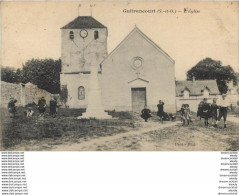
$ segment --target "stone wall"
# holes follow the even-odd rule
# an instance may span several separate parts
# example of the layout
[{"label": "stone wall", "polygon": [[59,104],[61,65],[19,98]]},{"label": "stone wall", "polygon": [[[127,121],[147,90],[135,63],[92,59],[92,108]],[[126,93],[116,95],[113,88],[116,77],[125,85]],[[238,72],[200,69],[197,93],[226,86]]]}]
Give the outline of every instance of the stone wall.
[{"label": "stone wall", "polygon": [[38,99],[44,96],[48,104],[50,100],[53,96],[57,96],[56,94],[52,94],[44,90],[40,89],[35,85],[30,83],[24,84],[20,83],[20,84],[9,83],[2,81],[1,82],[1,106],[6,107],[7,107],[8,103],[9,102],[11,97],[15,98],[17,101],[16,107],[17,106],[24,106],[30,103],[38,103]]},{"label": "stone wall", "polygon": [[12,97],[19,101],[15,104],[18,106],[22,105],[21,104],[21,102],[22,96],[21,98],[22,90],[22,84],[17,84],[9,83],[2,81],[1,82],[1,106],[6,107],[7,107],[8,103],[9,102],[11,97]]}]

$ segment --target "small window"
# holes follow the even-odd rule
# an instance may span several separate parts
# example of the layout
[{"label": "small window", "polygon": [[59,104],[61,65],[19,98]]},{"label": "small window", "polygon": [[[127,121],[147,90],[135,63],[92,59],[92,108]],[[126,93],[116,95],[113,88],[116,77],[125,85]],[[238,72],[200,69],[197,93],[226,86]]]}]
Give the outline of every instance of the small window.
[{"label": "small window", "polygon": [[85,98],[85,88],[82,86],[81,85],[78,89],[78,99],[80,100],[84,100]]},{"label": "small window", "polygon": [[74,35],[73,31],[70,31],[69,36],[69,37],[72,41],[74,39]]},{"label": "small window", "polygon": [[98,31],[94,31],[94,38],[95,40],[99,38],[99,34]]}]

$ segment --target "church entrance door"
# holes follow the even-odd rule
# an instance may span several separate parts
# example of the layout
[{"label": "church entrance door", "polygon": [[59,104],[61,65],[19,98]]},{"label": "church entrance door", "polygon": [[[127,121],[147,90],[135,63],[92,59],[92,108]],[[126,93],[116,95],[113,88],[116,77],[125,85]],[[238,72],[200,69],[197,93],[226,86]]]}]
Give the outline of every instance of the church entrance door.
[{"label": "church entrance door", "polygon": [[132,108],[133,112],[139,112],[143,109],[146,104],[146,88],[131,88],[132,102]]}]

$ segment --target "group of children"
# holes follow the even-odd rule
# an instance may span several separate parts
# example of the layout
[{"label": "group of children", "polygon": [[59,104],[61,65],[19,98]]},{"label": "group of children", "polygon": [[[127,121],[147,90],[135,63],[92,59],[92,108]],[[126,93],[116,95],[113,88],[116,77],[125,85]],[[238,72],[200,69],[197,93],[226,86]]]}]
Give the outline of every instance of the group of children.
[{"label": "group of children", "polygon": [[213,103],[211,104],[207,102],[207,98],[204,98],[202,102],[201,101],[198,107],[197,116],[201,118],[204,118],[204,122],[205,126],[208,126],[209,124],[208,120],[211,118],[212,120],[212,125],[215,127],[217,127],[218,122],[223,118],[224,124],[224,128],[228,127],[227,126],[227,120],[226,122],[227,116],[227,111],[230,105],[226,97],[226,94],[222,94],[222,98],[217,102],[217,99],[215,98],[213,99]]},{"label": "group of children", "polygon": [[[46,101],[44,97],[41,97],[38,101],[37,107],[39,112],[39,117],[42,118],[44,117],[46,111],[46,107],[47,107]],[[50,101],[50,114],[52,117],[56,117],[57,112],[57,108],[60,106],[57,103],[57,97],[53,97]],[[15,118],[16,112],[17,111],[16,107],[15,103],[16,105],[17,100],[11,97],[9,102],[8,105],[8,110],[11,115],[11,117]],[[25,117],[28,118],[29,118],[33,116],[34,112],[32,107],[27,107],[27,108],[24,112]]]},{"label": "group of children", "polygon": [[[197,117],[204,118],[204,125],[208,127],[210,117],[212,120],[212,125],[216,128],[219,121],[220,121],[223,116],[224,122],[224,128],[226,128],[227,111],[229,106],[229,103],[226,97],[226,94],[222,94],[222,98],[221,99],[220,98],[218,104],[216,98],[213,99],[213,103],[211,104],[207,102],[207,98],[204,98],[202,102],[201,101],[198,107],[197,116]],[[181,118],[181,122],[183,122],[183,124],[192,122],[191,117],[191,112],[189,106],[189,104],[183,104],[180,110]],[[176,117],[174,115],[165,113],[164,110],[164,102],[160,100],[159,99],[159,104],[157,105],[158,109],[157,115],[158,115],[161,121],[166,120],[174,120]],[[148,106],[145,106],[143,110],[141,112],[141,117],[147,122],[148,120],[151,116],[151,110],[146,107]]]}]

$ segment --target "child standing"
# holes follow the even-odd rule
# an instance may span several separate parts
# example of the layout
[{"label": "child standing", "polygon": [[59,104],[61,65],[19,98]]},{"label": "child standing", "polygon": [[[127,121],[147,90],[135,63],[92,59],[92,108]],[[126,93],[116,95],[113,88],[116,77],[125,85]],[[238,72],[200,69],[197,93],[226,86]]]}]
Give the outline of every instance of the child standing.
[{"label": "child standing", "polygon": [[202,110],[202,118],[204,118],[204,122],[205,126],[208,126],[208,120],[210,116],[210,106],[207,102],[207,98],[205,98],[203,99]]},{"label": "child standing", "polygon": [[15,105],[17,101],[17,100],[11,97],[9,102],[8,103],[8,110],[11,115],[11,119],[12,117],[15,118],[16,112],[16,105]]},{"label": "child standing", "polygon": [[218,114],[218,110],[219,108],[216,102],[217,101],[214,97],[213,102],[211,105],[211,111],[210,109],[211,114],[210,112],[212,119],[212,124],[215,128],[216,127],[216,123],[218,116],[217,118]]},{"label": "child standing", "polygon": [[183,126],[187,120],[188,125],[191,120],[191,114],[190,109],[188,104],[183,104],[181,110],[180,109],[181,115],[181,121],[183,122]]}]

